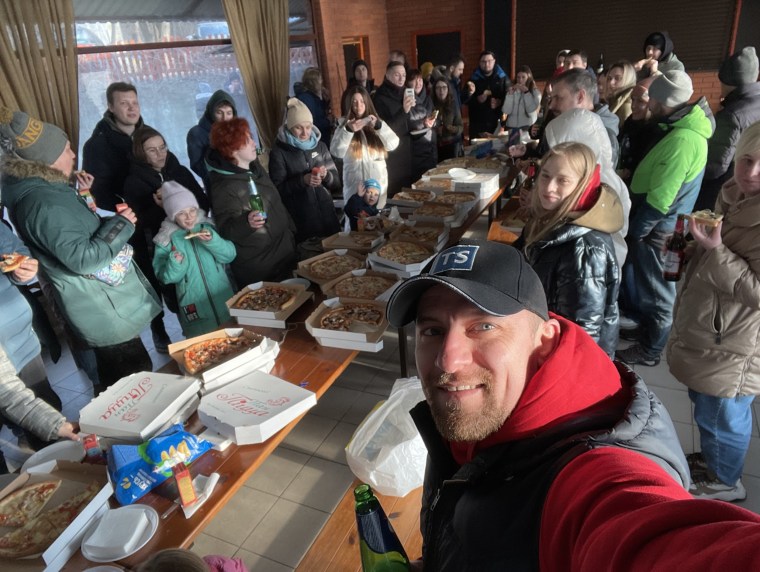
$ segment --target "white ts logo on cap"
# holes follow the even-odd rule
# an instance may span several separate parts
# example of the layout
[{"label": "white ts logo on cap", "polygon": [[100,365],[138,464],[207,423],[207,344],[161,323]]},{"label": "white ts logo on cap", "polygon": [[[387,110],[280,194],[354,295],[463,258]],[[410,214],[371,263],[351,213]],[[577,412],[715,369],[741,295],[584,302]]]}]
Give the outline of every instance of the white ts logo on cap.
[{"label": "white ts logo on cap", "polygon": [[471,271],[474,265],[475,260],[479,245],[458,245],[449,248],[442,252],[436,259],[430,271],[430,274],[436,274],[448,271]]}]

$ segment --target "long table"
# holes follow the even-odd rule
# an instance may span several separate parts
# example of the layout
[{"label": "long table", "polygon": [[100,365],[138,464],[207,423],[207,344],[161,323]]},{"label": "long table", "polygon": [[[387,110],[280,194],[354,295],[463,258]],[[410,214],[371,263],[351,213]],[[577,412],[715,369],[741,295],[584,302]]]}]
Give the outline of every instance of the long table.
[{"label": "long table", "polygon": [[[191,475],[219,473],[221,477],[211,496],[190,519],[186,519],[181,509],[175,511],[159,524],[158,530],[151,540],[137,553],[117,563],[130,570],[159,550],[176,547],[188,548],[203,530],[300,421],[302,415],[263,444],[239,446],[232,444],[223,452],[212,450],[203,455],[190,465]],[[317,393],[318,400],[352,361],[358,352],[351,350],[323,347],[305,330],[304,321],[317,305],[310,301],[296,311],[289,321],[293,329],[288,331],[251,327],[245,327],[279,341],[283,337],[272,374],[288,381],[299,384],[306,382],[305,388]],[[137,502],[151,506],[161,515],[172,506],[176,494],[172,490],[174,483],[169,480]],[[63,571],[80,571],[95,566],[79,552],[64,566]],[[196,415],[192,415],[186,427],[192,432],[198,432],[203,428]],[[160,371],[179,373],[176,363],[172,362]]]}]

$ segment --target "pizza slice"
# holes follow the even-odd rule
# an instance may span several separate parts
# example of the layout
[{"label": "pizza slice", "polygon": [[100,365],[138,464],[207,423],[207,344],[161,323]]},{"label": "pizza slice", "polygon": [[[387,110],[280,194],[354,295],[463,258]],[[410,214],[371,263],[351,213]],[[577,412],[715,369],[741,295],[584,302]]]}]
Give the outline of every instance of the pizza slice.
[{"label": "pizza slice", "polygon": [[50,480],[27,485],[9,494],[0,501],[0,526],[17,527],[23,526],[31,519],[37,516],[60,486],[61,480]]},{"label": "pizza slice", "polygon": [[0,255],[0,270],[4,273],[15,271],[23,262],[29,258],[28,256],[14,252],[10,254],[4,254]]},{"label": "pizza slice", "polygon": [[243,336],[235,336],[215,338],[199,342],[190,346],[184,350],[184,362],[186,370],[192,375],[199,373],[212,366],[219,364],[233,355],[244,351],[261,343],[263,336],[257,335],[253,337]]},{"label": "pizza slice", "polygon": [[207,230],[202,230],[200,231],[187,233],[184,237],[186,240],[198,237],[205,238],[211,238],[211,232]]},{"label": "pizza slice", "polygon": [[291,306],[297,297],[296,291],[288,288],[277,286],[264,286],[258,289],[248,292],[239,298],[234,305],[235,308],[248,310],[278,312]]}]

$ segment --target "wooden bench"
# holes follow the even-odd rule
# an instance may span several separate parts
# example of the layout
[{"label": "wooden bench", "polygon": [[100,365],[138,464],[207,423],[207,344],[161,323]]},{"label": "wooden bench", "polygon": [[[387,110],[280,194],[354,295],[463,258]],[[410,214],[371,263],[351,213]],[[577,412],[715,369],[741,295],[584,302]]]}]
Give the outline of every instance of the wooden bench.
[{"label": "wooden bench", "polygon": [[[361,482],[356,480],[346,493],[297,568],[296,572],[361,572],[361,567],[357,528],[355,516],[353,490]],[[421,557],[422,539],[420,532],[420,512],[422,489],[418,488],[402,498],[382,495],[375,493],[389,518],[410,559],[414,560]]]}]

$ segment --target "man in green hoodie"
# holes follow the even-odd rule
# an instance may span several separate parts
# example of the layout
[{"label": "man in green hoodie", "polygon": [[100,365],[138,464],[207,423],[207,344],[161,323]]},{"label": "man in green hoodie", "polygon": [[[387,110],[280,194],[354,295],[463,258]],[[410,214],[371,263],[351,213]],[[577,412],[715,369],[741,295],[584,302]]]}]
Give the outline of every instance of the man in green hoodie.
[{"label": "man in green hoodie", "polygon": [[624,309],[639,325],[635,330],[621,331],[621,337],[637,341],[636,345],[616,352],[616,357],[629,364],[652,366],[657,365],[671,328],[673,306],[675,298],[675,283],[663,279],[664,243],[673,232],[678,213],[691,213],[699,191],[707,158],[707,141],[713,133],[713,124],[706,112],[709,108],[703,98],[693,104],[687,104],[693,93],[692,81],[684,71],[672,70],[659,76],[651,83],[649,108],[665,135],[647,154],[636,170],[631,183],[632,206],[628,233],[629,255],[623,273],[623,297]]}]

